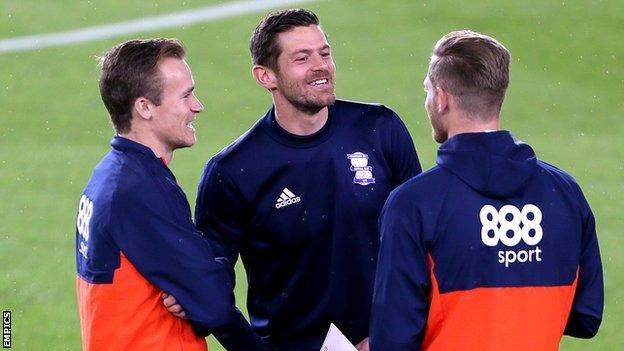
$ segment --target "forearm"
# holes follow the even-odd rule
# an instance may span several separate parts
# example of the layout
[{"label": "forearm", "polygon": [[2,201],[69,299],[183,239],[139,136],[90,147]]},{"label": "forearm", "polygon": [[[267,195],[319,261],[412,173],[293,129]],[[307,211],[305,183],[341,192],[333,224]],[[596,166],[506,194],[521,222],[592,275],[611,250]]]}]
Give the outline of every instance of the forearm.
[{"label": "forearm", "polygon": [[234,316],[229,323],[215,330],[213,334],[226,350],[231,351],[266,351],[270,349],[261,338],[258,334],[254,332],[249,323],[238,309],[235,310]]}]

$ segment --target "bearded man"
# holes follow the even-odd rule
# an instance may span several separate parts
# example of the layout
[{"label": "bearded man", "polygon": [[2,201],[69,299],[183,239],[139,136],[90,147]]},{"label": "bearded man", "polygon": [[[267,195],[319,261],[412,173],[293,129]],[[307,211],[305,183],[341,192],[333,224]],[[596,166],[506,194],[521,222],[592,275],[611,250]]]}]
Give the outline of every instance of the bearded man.
[{"label": "bearded man", "polygon": [[272,94],[273,106],[250,130],[211,159],[205,168],[199,188],[195,214],[197,227],[217,244],[219,253],[234,263],[240,253],[247,274],[249,323],[242,317],[214,334],[228,350],[246,350],[263,349],[318,351],[332,322],[361,350],[366,350],[373,284],[379,244],[377,221],[381,208],[389,193],[400,184],[422,171],[409,133],[397,114],[385,106],[336,100],[334,91],[336,70],[329,43],[316,15],[308,10],[295,9],[271,13],[258,25],[252,36],[250,46],[253,62],[253,78]]}]

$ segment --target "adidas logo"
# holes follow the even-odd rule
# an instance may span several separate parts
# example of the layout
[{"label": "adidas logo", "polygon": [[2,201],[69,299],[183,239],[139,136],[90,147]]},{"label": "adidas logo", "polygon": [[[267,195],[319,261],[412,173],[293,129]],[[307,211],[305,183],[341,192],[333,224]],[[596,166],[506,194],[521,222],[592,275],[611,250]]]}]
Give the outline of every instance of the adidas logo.
[{"label": "adidas logo", "polygon": [[287,188],[284,188],[282,192],[276,202],[275,207],[276,208],[278,209],[301,201],[301,198],[293,193]]}]

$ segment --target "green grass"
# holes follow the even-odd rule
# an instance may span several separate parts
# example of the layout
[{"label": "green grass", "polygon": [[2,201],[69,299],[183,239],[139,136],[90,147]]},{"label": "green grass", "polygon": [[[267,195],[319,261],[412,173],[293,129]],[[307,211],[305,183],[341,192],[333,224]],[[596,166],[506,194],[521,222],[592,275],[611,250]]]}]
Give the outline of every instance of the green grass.
[{"label": "green grass", "polygon": [[169,0],[150,1],[132,0],[125,0],[123,4],[110,1],[87,1],[65,0],[46,1],[34,0],[23,0],[19,1],[0,1],[0,31],[2,37],[14,37],[69,30],[97,25],[101,25],[135,19],[140,17],[153,16],[170,12],[188,10],[207,5],[228,2],[220,0],[187,0],[183,1]]},{"label": "green grass", "polygon": [[[433,165],[436,150],[424,110],[422,83],[430,51],[436,40],[450,30],[468,28],[492,35],[504,43],[513,54],[512,81],[502,115],[503,126],[534,147],[540,157],[572,173],[582,186],[595,212],[604,265],[606,292],[605,318],[598,336],[590,340],[563,338],[562,350],[619,350],[624,343],[621,327],[624,323],[624,271],[623,238],[619,233],[624,224],[620,211],[624,203],[624,98],[624,47],[620,45],[624,18],[624,3],[618,0],[553,2],[532,1],[474,1],[458,3],[450,1],[377,1],[371,0],[325,1],[308,5],[320,15],[333,47],[338,70],[338,96],[349,99],[383,102],[398,111],[410,129],[425,169]],[[76,207],[82,190],[95,164],[108,149],[108,143],[113,133],[97,89],[98,70],[94,58],[127,37],[68,46],[0,55],[0,308],[13,310],[13,342],[16,350],[76,350],[81,346],[74,289],[75,269],[74,228]],[[187,45],[199,96],[206,108],[196,122],[199,141],[193,149],[177,151],[172,167],[192,203],[202,166],[208,158],[247,129],[268,107],[271,99],[251,78],[247,38],[262,14],[252,14],[235,18],[140,35],[178,37]],[[0,2],[0,36],[8,37],[79,28],[201,6],[218,1],[176,1],[142,2],[78,1],[46,2],[7,0]],[[239,269],[238,301],[245,302],[244,273]],[[222,349],[211,341],[212,351]]]}]

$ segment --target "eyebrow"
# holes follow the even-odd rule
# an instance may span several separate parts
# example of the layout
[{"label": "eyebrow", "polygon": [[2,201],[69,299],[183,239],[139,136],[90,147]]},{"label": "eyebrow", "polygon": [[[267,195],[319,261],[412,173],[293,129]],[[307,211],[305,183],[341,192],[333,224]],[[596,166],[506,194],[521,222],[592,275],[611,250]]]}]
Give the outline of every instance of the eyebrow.
[{"label": "eyebrow", "polygon": [[182,96],[187,96],[185,95],[189,94],[194,91],[195,87],[194,84],[193,86],[183,92]]},{"label": "eyebrow", "polygon": [[[296,55],[300,53],[309,53],[315,51],[314,49],[300,49],[302,50],[298,50],[292,53],[290,56],[292,56]],[[331,49],[331,47],[329,44],[325,44],[319,49],[322,50]]]}]

